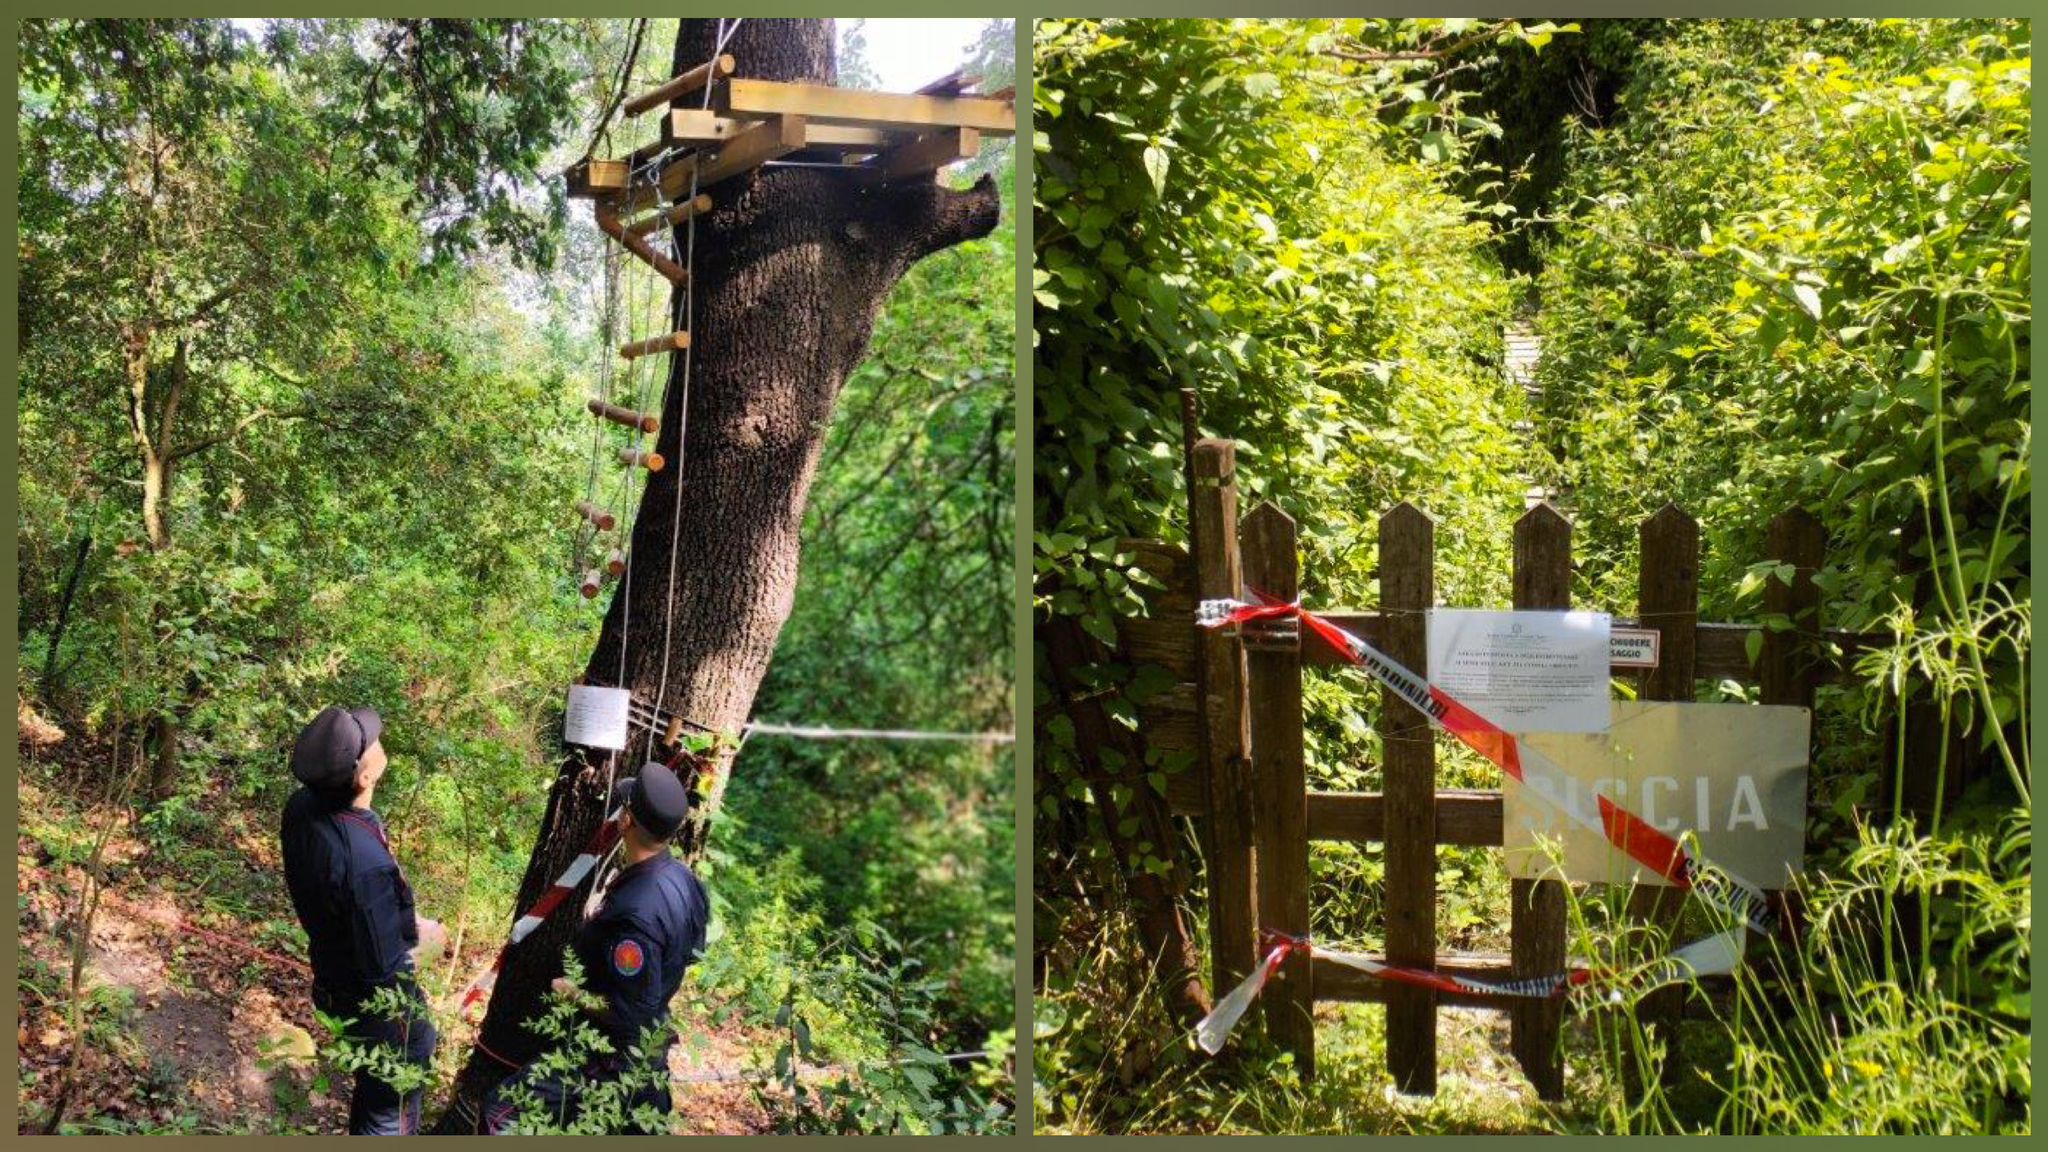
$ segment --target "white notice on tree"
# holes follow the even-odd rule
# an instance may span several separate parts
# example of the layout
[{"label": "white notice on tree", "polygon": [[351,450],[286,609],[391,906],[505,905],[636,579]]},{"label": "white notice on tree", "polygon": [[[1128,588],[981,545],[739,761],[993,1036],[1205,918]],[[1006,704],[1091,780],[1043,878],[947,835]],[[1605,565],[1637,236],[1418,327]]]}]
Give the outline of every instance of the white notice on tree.
[{"label": "white notice on tree", "polygon": [[1605,732],[1609,723],[1610,616],[1604,613],[1435,609],[1428,616],[1428,680],[1507,732]]},{"label": "white notice on tree", "polygon": [[612,750],[624,750],[628,740],[628,723],[631,695],[627,689],[574,685],[568,689],[563,738],[566,744]]}]

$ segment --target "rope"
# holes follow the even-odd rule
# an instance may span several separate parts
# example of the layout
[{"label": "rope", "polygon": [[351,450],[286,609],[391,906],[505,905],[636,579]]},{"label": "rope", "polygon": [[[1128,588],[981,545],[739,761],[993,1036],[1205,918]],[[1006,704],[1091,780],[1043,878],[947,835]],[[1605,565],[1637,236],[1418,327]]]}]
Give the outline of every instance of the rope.
[{"label": "rope", "polygon": [[[1015,734],[1007,732],[970,732],[904,729],[846,728],[818,725],[793,725],[762,721],[750,721],[741,728],[741,743],[755,735],[776,736],[798,739],[823,740],[912,741],[941,741],[998,744],[1015,743]],[[634,698],[630,701],[629,720],[652,732],[659,729],[673,714]],[[702,726],[685,721],[688,726],[702,729]]]},{"label": "rope", "polygon": [[[695,272],[694,255],[697,213],[692,211],[686,223],[684,267],[691,272],[683,293],[680,319],[683,330],[692,332],[691,344],[683,349],[680,373],[671,378],[680,382],[679,395],[669,559],[661,666],[654,700],[658,704],[666,699],[675,611],[680,521],[687,456],[689,393],[693,365]],[[715,49],[710,59],[717,60],[743,20],[734,18],[729,24],[721,17]],[[698,196],[702,166],[701,162],[693,165],[689,191],[690,203]],[[708,111],[718,78],[714,70],[704,86],[702,107]],[[669,402],[665,390],[663,405],[665,411]]]},{"label": "rope", "polygon": [[869,729],[790,725],[756,721],[748,724],[745,729],[751,734],[823,741],[843,740],[892,741],[942,741],[990,744],[1007,744],[1015,742],[1015,734],[1006,732],[985,732],[979,733],[893,729]]}]

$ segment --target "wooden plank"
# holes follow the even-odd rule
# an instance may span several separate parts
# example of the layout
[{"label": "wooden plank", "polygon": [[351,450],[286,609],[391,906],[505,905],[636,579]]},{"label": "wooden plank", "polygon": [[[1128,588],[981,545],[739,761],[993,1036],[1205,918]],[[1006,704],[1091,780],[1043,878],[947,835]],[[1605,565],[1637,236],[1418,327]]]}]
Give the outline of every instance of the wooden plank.
[{"label": "wooden plank", "polygon": [[1765,610],[1768,615],[1783,615],[1791,620],[1794,632],[1764,631],[1758,678],[1762,703],[1813,707],[1817,680],[1815,655],[1820,640],[1819,625],[1820,593],[1813,579],[1822,562],[1827,538],[1820,522],[1804,509],[1792,508],[1778,514],[1767,527],[1767,550],[1770,561],[1794,568],[1793,579],[1788,585],[1774,574],[1764,583]]},{"label": "wooden plank", "polygon": [[621,357],[630,360],[650,355],[672,352],[688,348],[690,343],[689,332],[677,331],[621,345],[617,350]]},{"label": "wooden plank", "polygon": [[[1247,647],[1248,710],[1254,787],[1254,838],[1256,901],[1263,929],[1290,935],[1306,935],[1310,929],[1301,666],[1298,647],[1267,641]],[[1245,518],[1240,538],[1244,583],[1289,601],[1299,593],[1296,523],[1273,504],[1263,503]],[[1278,978],[1262,995],[1269,1035],[1281,1049],[1292,1053],[1304,1079],[1314,1075],[1314,1037],[1310,957],[1297,949],[1282,962]]]},{"label": "wooden plank", "polygon": [[[1435,803],[1435,744],[1429,720],[1393,692],[1381,690],[1386,830],[1384,883],[1387,952],[1390,963],[1425,968],[1434,965],[1436,944]],[[1384,626],[1386,656],[1423,677],[1428,677],[1426,612],[1434,604],[1433,520],[1405,501],[1381,517],[1379,542],[1380,583],[1388,617]],[[1408,1094],[1433,1095],[1436,1085],[1436,993],[1428,988],[1402,987],[1387,990],[1387,1062],[1397,1088]]]},{"label": "wooden plank", "polygon": [[[724,116],[712,110],[679,109],[671,111],[664,123],[664,139],[670,143],[715,148],[723,145],[758,123],[752,119]],[[912,135],[846,125],[811,123],[806,128],[805,150],[850,153],[876,153],[912,139]]]},{"label": "wooden plank", "polygon": [[711,196],[700,194],[694,197],[657,211],[627,225],[627,230],[635,235],[644,236],[663,226],[673,226],[709,212],[712,206]]},{"label": "wooden plank", "polygon": [[[1247,976],[1256,962],[1258,920],[1255,881],[1253,781],[1249,757],[1250,737],[1245,696],[1245,654],[1239,637],[1196,627],[1184,622],[1183,631],[1200,651],[1201,678],[1199,705],[1205,741],[1210,851],[1208,862],[1212,956],[1212,988],[1218,996]],[[1192,454],[1191,521],[1198,597],[1206,599],[1237,596],[1243,584],[1238,532],[1233,441],[1204,438],[1196,443]]]},{"label": "wooden plank", "polygon": [[615,195],[627,189],[630,171],[627,162],[618,160],[599,160],[586,157],[563,172],[568,197],[574,199],[595,199]]},{"label": "wooden plank", "polygon": [[[1569,610],[1571,599],[1571,524],[1546,501],[1529,509],[1514,526],[1513,606],[1519,610]],[[1511,971],[1516,978],[1547,976],[1563,970],[1566,959],[1566,885],[1558,879],[1511,880]],[[1562,1000],[1524,1000],[1510,1007],[1511,1050],[1541,1100],[1563,1100],[1564,1089],[1561,1038]]]},{"label": "wooden plank", "polygon": [[930,178],[947,165],[973,159],[979,153],[981,140],[979,132],[970,128],[950,128],[927,134],[872,159],[861,166],[868,179],[887,184]]},{"label": "wooden plank", "polygon": [[[1319,1001],[1389,1003],[1390,996],[1410,987],[1381,980],[1357,969],[1317,958],[1312,964],[1315,999]],[[1500,954],[1473,954],[1448,953],[1435,957],[1433,969],[1442,973],[1481,980],[1500,981],[1511,977],[1511,963],[1508,957]],[[1434,993],[1443,1005],[1508,1011],[1518,999],[1473,992],[1460,994]]]},{"label": "wooden plank", "polygon": [[723,181],[756,169],[767,162],[804,148],[806,121],[801,115],[770,116],[734,138],[706,162],[701,152],[664,170],[659,183],[664,198],[677,201],[692,189],[692,172],[697,172],[695,187],[705,190]]},{"label": "wooden plank", "polygon": [[[1751,662],[1747,649],[1749,633],[1757,630],[1756,625],[1739,623],[1699,623],[1696,632],[1695,675],[1702,680],[1728,679],[1745,684],[1759,683],[1759,667]],[[1885,645],[1887,639],[1882,634],[1822,629],[1821,638],[1843,649],[1840,658],[1819,655],[1814,673],[1818,683],[1840,682],[1854,678],[1854,662],[1860,654]],[[1324,618],[1382,648],[1384,617],[1377,612],[1324,612]],[[1303,639],[1303,665],[1313,667],[1347,666],[1350,662],[1313,632]],[[1617,616],[1612,620],[1615,627],[1640,627],[1636,618]],[[1638,670],[1617,666],[1613,669],[1616,676],[1639,676]]]},{"label": "wooden plank", "polygon": [[[1668,504],[1640,525],[1639,626],[1660,631],[1660,666],[1643,673],[1642,700],[1688,701],[1695,698],[1700,529],[1696,521],[1673,504]],[[1665,1038],[1666,1054],[1659,1076],[1668,1085],[1674,1083],[1682,1062],[1677,1028],[1685,996],[1684,987],[1670,987],[1651,992],[1640,1001],[1635,1018],[1646,1030],[1654,1028]],[[1667,932],[1674,928],[1684,899],[1679,889],[1641,886],[1630,894],[1629,913],[1636,918],[1661,924]],[[1642,1092],[1638,1071],[1643,1061],[1625,1057],[1624,1093],[1638,1099]],[[1633,1034],[1624,1027],[1625,1044]]]},{"label": "wooden plank", "polygon": [[[1765,613],[1789,618],[1794,630],[1787,632],[1765,631],[1760,656],[1760,702],[1769,705],[1790,705],[1813,709],[1819,676],[1819,660],[1821,597],[1814,578],[1824,561],[1827,534],[1818,519],[1804,509],[1793,507],[1782,512],[1768,524],[1766,545],[1768,558],[1778,565],[1791,565],[1794,577],[1788,584],[1773,573],[1764,586]],[[1773,890],[1768,894],[1782,921],[1793,922],[1787,892]],[[1958,776],[1964,775],[1962,760],[1950,761]],[[1752,932],[1745,939],[1758,939]]]},{"label": "wooden plank", "polygon": [[964,69],[956,69],[935,80],[916,89],[917,95],[956,96],[971,89],[978,84],[978,80],[967,77]]},{"label": "wooden plank", "polygon": [[[1386,616],[1377,612],[1333,612],[1322,614],[1326,620],[1384,650]],[[1304,665],[1320,667],[1348,667],[1353,663],[1312,629],[1304,637],[1302,645]]]},{"label": "wooden plank", "polygon": [[1152,663],[1164,667],[1178,679],[1192,681],[1197,654],[1197,644],[1187,616],[1178,617],[1119,618],[1116,625],[1119,638],[1119,650],[1130,663]]},{"label": "wooden plank", "polygon": [[[1385,796],[1378,792],[1311,792],[1307,795],[1307,834],[1310,840],[1374,843],[1385,839]],[[1501,792],[1486,790],[1446,790],[1437,792],[1434,805],[1436,817],[1435,843],[1499,847],[1503,842],[1503,800]]]},{"label": "wooden plank", "polygon": [[804,117],[823,123],[916,132],[945,127],[969,127],[992,136],[1014,135],[1016,114],[1012,101],[977,97],[947,97],[888,93],[835,88],[829,86],[753,79],[734,79],[714,93],[713,104],[724,115],[751,118],[779,115]]},{"label": "wooden plank", "polygon": [[[1326,960],[1317,960],[1312,963],[1317,1002],[1384,1003],[1390,984],[1353,968]],[[1496,953],[1445,953],[1437,958],[1437,971],[1465,978],[1493,981],[1511,978],[1510,957]],[[1511,1011],[1515,1005],[1528,1002],[1523,998],[1474,993],[1442,994],[1444,1005],[1497,1011]],[[1733,984],[1729,976],[1706,976],[1697,978],[1699,983],[1726,989]],[[1697,1002],[1700,1017],[1711,1018],[1716,1010],[1703,997],[1688,1001],[1688,1007]]]},{"label": "wooden plank", "polygon": [[676,75],[661,85],[626,102],[622,110],[625,116],[635,116],[688,94],[701,90],[715,77],[730,77],[736,69],[735,57],[730,54],[721,54],[715,58]]},{"label": "wooden plank", "polygon": [[[1173,815],[1205,820],[1208,815],[1208,785],[1198,765],[1192,770],[1168,774],[1167,779],[1166,800]],[[1151,729],[1146,728],[1147,747],[1159,747]]]},{"label": "wooden plank", "polygon": [[638,258],[654,269],[673,284],[680,285],[687,283],[689,272],[656,250],[644,239],[625,230],[618,217],[605,202],[600,201],[596,207],[596,221],[601,230],[619,242]]}]

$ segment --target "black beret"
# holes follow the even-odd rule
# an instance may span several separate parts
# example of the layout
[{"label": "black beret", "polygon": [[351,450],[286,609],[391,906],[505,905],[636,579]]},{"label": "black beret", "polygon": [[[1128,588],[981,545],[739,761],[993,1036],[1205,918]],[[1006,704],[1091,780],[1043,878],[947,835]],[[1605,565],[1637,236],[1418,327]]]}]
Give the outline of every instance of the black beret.
[{"label": "black beret", "polygon": [[367,708],[345,710],[337,706],[328,706],[299,735],[292,752],[291,769],[297,779],[316,788],[327,789],[352,786],[358,764],[362,757],[380,738],[382,729],[381,717],[375,710]]},{"label": "black beret", "polygon": [[661,839],[668,839],[678,830],[689,809],[689,792],[671,769],[656,761],[644,764],[637,779],[620,780],[615,789],[614,804],[624,804],[636,822],[651,835]]}]

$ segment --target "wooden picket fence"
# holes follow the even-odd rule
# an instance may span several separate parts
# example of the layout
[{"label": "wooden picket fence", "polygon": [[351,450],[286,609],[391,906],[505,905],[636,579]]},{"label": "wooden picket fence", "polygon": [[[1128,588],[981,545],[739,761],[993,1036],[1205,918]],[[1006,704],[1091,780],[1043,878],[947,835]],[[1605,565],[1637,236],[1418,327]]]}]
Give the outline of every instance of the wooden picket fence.
[{"label": "wooden picket fence", "polygon": [[[1560,880],[1514,881],[1508,955],[1437,953],[1435,845],[1500,846],[1503,841],[1503,798],[1498,790],[1444,791],[1436,787],[1436,746],[1425,716],[1384,692],[1382,792],[1309,791],[1303,761],[1302,669],[1347,664],[1309,629],[1249,629],[1241,636],[1199,631],[1191,625],[1194,603],[1255,587],[1284,601],[1297,596],[1300,580],[1295,523],[1275,506],[1262,504],[1239,523],[1232,442],[1205,438],[1190,451],[1192,552],[1161,543],[1128,542],[1142,564],[1165,583],[1149,620],[1128,621],[1119,645],[1127,659],[1164,665],[1182,682],[1140,707],[1140,726],[1151,746],[1195,752],[1196,768],[1170,776],[1166,799],[1176,814],[1196,817],[1207,867],[1213,987],[1220,993],[1252,971],[1261,932],[1309,934],[1310,841],[1348,841],[1383,845],[1386,961],[1489,979],[1539,976],[1559,971],[1566,962],[1566,890]],[[1754,665],[1746,649],[1755,625],[1698,621],[1699,525],[1680,509],[1669,506],[1642,522],[1639,616],[1614,623],[1661,633],[1658,666],[1616,673],[1638,677],[1643,700],[1691,700],[1699,678],[1757,684],[1764,703],[1812,706],[1816,685],[1842,676],[1872,637],[1821,631],[1813,574],[1821,566],[1825,535],[1809,513],[1788,509],[1768,526],[1768,557],[1794,574],[1765,586],[1765,612],[1791,620],[1790,631],[1766,631]],[[1296,951],[1262,995],[1267,1032],[1308,1077],[1314,1074],[1314,1002],[1372,1002],[1386,1005],[1388,1070],[1404,1092],[1428,1094],[1436,1088],[1436,1010],[1454,1004],[1509,1013],[1513,1052],[1541,1097],[1562,1097],[1562,1002],[1465,995],[1389,983]],[[1426,613],[1435,600],[1433,521],[1404,502],[1381,517],[1379,540],[1380,611],[1327,617],[1427,676]],[[1532,507],[1514,526],[1513,602],[1516,609],[1561,610],[1571,607],[1571,525],[1548,504]],[[1675,890],[1643,887],[1631,894],[1631,913],[1660,919],[1676,916]],[[1641,1014],[1668,1027],[1683,1005],[1684,989],[1674,987],[1648,997]]]}]

